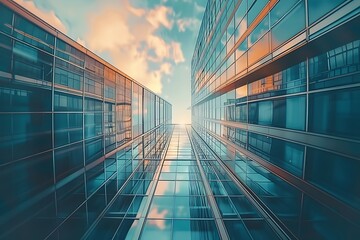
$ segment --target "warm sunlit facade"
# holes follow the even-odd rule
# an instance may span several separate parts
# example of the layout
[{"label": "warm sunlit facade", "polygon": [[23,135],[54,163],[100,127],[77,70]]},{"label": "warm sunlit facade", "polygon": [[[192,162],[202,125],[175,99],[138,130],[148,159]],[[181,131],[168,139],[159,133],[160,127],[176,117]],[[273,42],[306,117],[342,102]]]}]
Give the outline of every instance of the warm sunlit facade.
[{"label": "warm sunlit facade", "polygon": [[331,0],[289,0],[285,1],[267,0],[244,0],[222,1],[210,0],[207,6],[200,30],[192,61],[192,125],[228,168],[267,212],[271,222],[275,222],[288,236],[303,239],[358,239],[360,224],[360,60],[360,1]]}]

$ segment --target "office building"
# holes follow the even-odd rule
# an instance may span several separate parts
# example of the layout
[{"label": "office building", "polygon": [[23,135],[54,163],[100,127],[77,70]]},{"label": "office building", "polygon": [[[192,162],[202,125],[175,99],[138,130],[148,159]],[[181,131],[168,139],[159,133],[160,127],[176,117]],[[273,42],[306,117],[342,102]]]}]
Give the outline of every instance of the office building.
[{"label": "office building", "polygon": [[127,179],[143,160],[145,156],[156,157],[161,151],[161,147],[167,140],[167,124],[171,123],[171,104],[144,87],[116,68],[27,11],[11,1],[1,1],[0,6],[0,180],[0,239],[42,239],[46,238],[75,239],[86,230],[88,225],[98,217],[111,201]]},{"label": "office building", "polygon": [[[249,192],[274,222],[291,238],[306,239],[357,239],[359,235],[360,219],[360,71],[360,1],[337,0],[333,1],[319,0],[291,0],[287,1],[265,0],[236,0],[222,1],[210,0],[207,5],[192,59],[192,126],[236,178]],[[237,205],[230,201],[231,206]]]},{"label": "office building", "polygon": [[192,60],[192,126],[172,126],[172,105],[127,75],[10,0],[0,1],[0,239],[258,239],[357,239],[360,234],[360,98],[360,2],[356,0],[246,0],[208,0]]}]

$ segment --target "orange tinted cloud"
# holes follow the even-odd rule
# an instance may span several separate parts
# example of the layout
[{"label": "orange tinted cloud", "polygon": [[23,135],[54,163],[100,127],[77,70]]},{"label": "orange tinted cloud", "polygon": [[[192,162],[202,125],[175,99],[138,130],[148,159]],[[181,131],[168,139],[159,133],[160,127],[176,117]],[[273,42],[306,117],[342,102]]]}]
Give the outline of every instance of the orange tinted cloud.
[{"label": "orange tinted cloud", "polygon": [[163,75],[172,75],[172,65],[184,62],[185,60],[180,43],[175,41],[168,42],[155,33],[161,28],[172,29],[174,21],[173,18],[174,14],[172,9],[164,6],[158,6],[152,9],[138,8],[132,7],[128,0],[121,1],[121,7],[107,6],[99,10],[88,15],[89,23],[91,27],[84,40],[89,48],[98,53],[107,53],[111,58],[111,62],[117,67],[150,89],[157,93],[161,93],[162,89],[162,81]]}]

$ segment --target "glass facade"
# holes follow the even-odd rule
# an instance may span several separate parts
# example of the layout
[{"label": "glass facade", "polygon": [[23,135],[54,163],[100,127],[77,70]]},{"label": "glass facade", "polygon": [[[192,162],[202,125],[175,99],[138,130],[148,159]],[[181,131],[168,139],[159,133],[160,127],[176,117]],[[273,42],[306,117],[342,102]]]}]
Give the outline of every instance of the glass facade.
[{"label": "glass facade", "polygon": [[280,0],[208,0],[192,61],[192,126],[172,125],[172,105],[99,57],[26,11],[12,1],[7,0],[0,3],[0,239],[273,239],[357,239],[360,234],[360,93],[360,32],[356,30],[360,23],[360,2],[353,0]]},{"label": "glass facade", "polygon": [[[359,236],[360,218],[359,197],[360,147],[359,78],[360,62],[360,33],[357,29],[360,21],[360,1],[333,1],[303,0],[279,1],[243,0],[220,1],[210,0],[207,5],[192,59],[192,126],[218,158],[272,217],[275,222],[292,238],[303,239],[355,239]],[[240,231],[241,227],[238,223],[225,221],[227,230],[234,229]],[[219,206],[230,207],[228,203]]]},{"label": "glass facade", "polygon": [[122,189],[131,174],[136,175],[136,171],[146,166],[150,156],[159,156],[170,134],[170,128],[166,125],[171,123],[172,105],[137,83],[119,70],[49,26],[10,1],[1,1],[0,6],[0,179],[0,239],[79,239],[87,232],[103,211],[108,208],[115,199],[115,195]]}]

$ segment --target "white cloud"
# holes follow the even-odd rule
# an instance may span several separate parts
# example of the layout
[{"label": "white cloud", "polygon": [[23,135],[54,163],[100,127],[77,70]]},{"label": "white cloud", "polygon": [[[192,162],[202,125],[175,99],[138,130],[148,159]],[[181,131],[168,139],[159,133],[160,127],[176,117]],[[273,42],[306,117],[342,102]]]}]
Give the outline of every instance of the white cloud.
[{"label": "white cloud", "polygon": [[108,54],[111,58],[112,63],[121,70],[152,90],[157,93],[161,93],[162,87],[162,80],[165,75],[171,75],[173,70],[173,64],[177,64],[185,61],[180,42],[174,41],[167,42],[156,33],[161,28],[172,29],[174,22],[174,13],[172,9],[164,6],[158,6],[152,9],[138,8],[132,7],[128,0],[122,0],[120,9],[112,6],[105,6],[101,9],[88,15],[88,20],[91,27],[84,40],[89,48],[98,53]]},{"label": "white cloud", "polygon": [[17,3],[43,20],[57,29],[62,32],[66,34],[67,30],[65,26],[61,21],[55,14],[54,11],[44,11],[40,9],[35,5],[33,1],[21,0],[13,0]]},{"label": "white cloud", "polygon": [[198,5],[196,1],[194,4],[194,8],[197,13],[204,13],[205,9],[205,7],[201,6],[199,4]]},{"label": "white cloud", "polygon": [[162,24],[165,28],[171,29],[173,24],[173,20],[168,18],[169,15],[174,15],[174,13],[172,9],[164,6],[159,6],[155,8],[150,10],[146,15],[147,15],[147,19],[155,28],[159,28]]},{"label": "white cloud", "polygon": [[193,18],[180,18],[182,19],[178,19],[177,22],[176,21],[179,31],[180,32],[184,32],[188,29],[194,32],[197,32],[199,28],[201,23],[199,19]]}]

